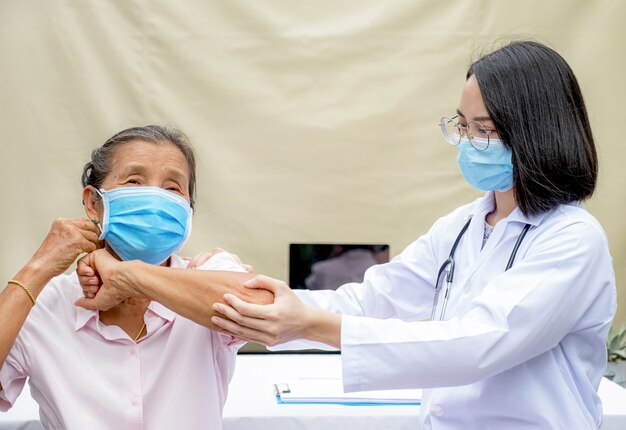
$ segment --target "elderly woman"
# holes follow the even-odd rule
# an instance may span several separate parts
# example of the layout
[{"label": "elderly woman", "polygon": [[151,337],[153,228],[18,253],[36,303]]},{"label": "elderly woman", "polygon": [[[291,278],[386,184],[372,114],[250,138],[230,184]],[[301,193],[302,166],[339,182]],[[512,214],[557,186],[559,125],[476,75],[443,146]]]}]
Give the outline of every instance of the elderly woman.
[{"label": "elderly woman", "polygon": [[[82,197],[88,219],[58,219],[31,260],[11,279],[0,295],[0,410],[5,411],[11,407],[29,377],[33,397],[39,403],[42,424],[47,428],[81,429],[124,428],[170,429],[221,428],[221,415],[238,345],[230,337],[205,328],[144,297],[132,297],[105,311],[91,311],[76,307],[73,303],[83,295],[76,273],[62,275],[80,254],[96,250],[103,243],[106,251],[117,258],[185,269],[187,262],[175,254],[189,238],[195,186],[195,161],[193,152],[185,136],[174,128],[147,126],[123,130],[93,152],[91,160],[84,168]],[[231,255],[220,253],[199,268],[206,269],[246,272]],[[245,273],[222,274],[228,289],[235,288],[251,300],[272,301],[269,295],[251,297],[239,284],[252,276]],[[215,288],[216,301],[224,293]]]}]

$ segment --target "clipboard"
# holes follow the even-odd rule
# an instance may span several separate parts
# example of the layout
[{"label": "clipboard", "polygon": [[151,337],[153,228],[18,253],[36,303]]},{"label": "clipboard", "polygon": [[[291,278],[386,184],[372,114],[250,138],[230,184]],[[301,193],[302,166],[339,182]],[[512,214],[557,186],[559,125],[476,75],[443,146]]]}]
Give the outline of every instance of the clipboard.
[{"label": "clipboard", "polygon": [[334,404],[362,406],[385,405],[421,405],[422,390],[418,389],[383,390],[344,393],[342,378],[308,378],[306,379],[294,379],[275,384],[274,387],[277,403],[282,404]]}]

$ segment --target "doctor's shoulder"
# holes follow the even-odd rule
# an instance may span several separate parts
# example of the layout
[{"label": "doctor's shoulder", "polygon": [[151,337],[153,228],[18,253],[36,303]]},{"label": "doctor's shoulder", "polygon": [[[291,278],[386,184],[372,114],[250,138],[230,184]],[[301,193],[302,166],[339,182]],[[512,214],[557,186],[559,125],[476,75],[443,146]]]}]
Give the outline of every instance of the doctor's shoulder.
[{"label": "doctor's shoulder", "polygon": [[577,254],[582,251],[590,255],[601,256],[608,262],[612,261],[609,250],[608,239],[601,225],[596,218],[579,204],[578,202],[567,204],[561,204],[549,212],[538,227],[530,244],[529,252],[542,252],[547,248],[560,249],[565,257],[569,252]]},{"label": "doctor's shoulder", "polygon": [[562,204],[555,208],[553,217],[551,217],[556,225],[558,225],[562,228],[566,226],[576,227],[580,230],[587,229],[591,230],[591,234],[597,238],[601,242],[608,246],[608,240],[606,234],[599,221],[578,202],[574,202],[569,204]]}]

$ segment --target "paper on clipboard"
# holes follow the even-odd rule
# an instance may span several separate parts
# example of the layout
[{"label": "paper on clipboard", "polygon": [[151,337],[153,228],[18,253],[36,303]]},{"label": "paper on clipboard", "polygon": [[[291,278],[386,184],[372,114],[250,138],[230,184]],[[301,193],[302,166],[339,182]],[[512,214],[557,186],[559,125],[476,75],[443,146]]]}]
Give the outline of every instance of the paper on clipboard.
[{"label": "paper on clipboard", "polygon": [[418,389],[383,390],[344,393],[342,380],[338,378],[308,378],[306,379],[293,379],[274,385],[278,403],[317,403],[367,405],[388,405],[392,404],[403,405],[417,405],[421,404],[422,390]]}]

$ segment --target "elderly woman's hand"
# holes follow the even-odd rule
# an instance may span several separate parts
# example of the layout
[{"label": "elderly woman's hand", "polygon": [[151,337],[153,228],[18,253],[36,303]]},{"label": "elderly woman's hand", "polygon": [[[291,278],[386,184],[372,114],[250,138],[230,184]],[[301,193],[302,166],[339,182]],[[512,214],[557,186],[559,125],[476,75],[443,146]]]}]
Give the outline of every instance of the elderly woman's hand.
[{"label": "elderly woman's hand", "polygon": [[88,283],[82,285],[86,297],[76,301],[75,305],[88,309],[105,311],[117,305],[128,298],[140,295],[133,289],[134,283],[126,276],[128,272],[123,270],[123,267],[134,263],[121,261],[112,256],[108,251],[102,249],[91,253],[79,260],[77,264],[77,271],[82,282]]},{"label": "elderly woman's hand", "polygon": [[85,297],[91,299],[95,297],[101,287],[102,281],[99,275],[94,268],[90,265],[93,258],[89,255],[77,260],[77,275]]},{"label": "elderly woman's hand", "polygon": [[49,232],[41,245],[31,259],[30,263],[35,265],[49,277],[55,277],[65,272],[76,259],[81,254],[95,251],[100,246],[99,237],[100,232],[97,226],[87,219],[55,219]]}]

